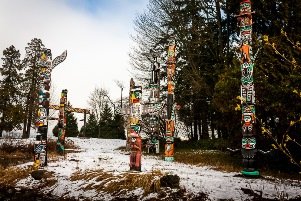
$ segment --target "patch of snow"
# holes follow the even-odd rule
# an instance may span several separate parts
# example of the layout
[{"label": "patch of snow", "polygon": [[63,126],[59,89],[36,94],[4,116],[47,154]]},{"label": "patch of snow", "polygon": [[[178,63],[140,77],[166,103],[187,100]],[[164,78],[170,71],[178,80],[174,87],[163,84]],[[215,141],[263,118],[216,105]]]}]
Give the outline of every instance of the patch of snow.
[{"label": "patch of snow", "polygon": [[[210,199],[215,200],[223,199],[244,200],[250,197],[242,192],[241,188],[247,188],[255,191],[262,191],[263,198],[279,198],[283,195],[287,194],[288,198],[294,198],[301,195],[301,185],[299,181],[290,180],[264,179],[257,179],[237,177],[238,172],[229,173],[213,170],[208,167],[200,167],[192,165],[188,165],[176,162],[168,162],[164,161],[159,157],[142,155],[142,170],[141,174],[149,173],[155,170],[159,170],[166,174],[177,174],[180,178],[180,186],[188,192],[196,195],[201,192],[208,194]],[[67,153],[66,158],[62,157],[57,161],[50,161],[45,170],[53,172],[58,180],[57,184],[49,189],[55,195],[62,197],[82,197],[92,198],[102,196],[106,196],[107,201],[112,199],[111,195],[103,192],[97,192],[94,190],[83,190],[84,186],[94,182],[93,180],[87,181],[82,180],[76,181],[71,181],[70,176],[77,171],[94,170],[101,170],[118,175],[129,171],[129,155],[125,152],[116,149],[126,144],[125,140],[107,139],[98,139],[92,138],[88,139],[72,138],[68,138],[74,141],[75,145],[79,146],[82,151],[74,153]],[[33,187],[38,184],[30,176],[17,183],[17,187]],[[139,195],[143,195],[143,189],[137,189],[126,194],[130,195],[132,194]],[[23,167],[31,163],[27,163],[19,166]],[[155,192],[146,197],[155,196]]]}]

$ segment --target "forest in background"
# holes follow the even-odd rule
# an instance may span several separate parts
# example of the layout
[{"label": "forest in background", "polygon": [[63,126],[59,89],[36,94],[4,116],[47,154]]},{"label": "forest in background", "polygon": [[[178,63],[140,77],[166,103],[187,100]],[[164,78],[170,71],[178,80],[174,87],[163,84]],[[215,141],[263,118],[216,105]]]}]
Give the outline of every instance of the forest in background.
[{"label": "forest in background", "polygon": [[[240,148],[242,135],[241,128],[240,88],[241,80],[239,36],[239,28],[236,16],[239,12],[240,0],[150,0],[147,9],[135,18],[135,32],[132,36],[134,44],[130,53],[131,61],[136,79],[143,83],[150,81],[151,63],[146,53],[154,52],[159,53],[161,62],[161,78],[163,84],[166,77],[166,70],[165,66],[168,42],[171,37],[176,37],[176,54],[177,58],[175,88],[175,101],[178,107],[178,118],[183,121],[189,130],[188,137],[191,143],[217,138],[227,143],[227,147]],[[258,138],[258,148],[265,151],[274,150],[279,158],[284,158],[291,162],[300,170],[301,164],[301,137],[300,133],[301,91],[300,85],[301,77],[300,59],[301,47],[299,42],[301,38],[300,15],[301,2],[296,0],[284,0],[264,1],[252,1],[253,18],[252,47],[254,63],[254,79],[256,103],[256,130]],[[166,85],[161,84],[161,91],[166,91]],[[162,93],[162,102],[167,97]],[[211,133],[216,131],[217,135]]]}]

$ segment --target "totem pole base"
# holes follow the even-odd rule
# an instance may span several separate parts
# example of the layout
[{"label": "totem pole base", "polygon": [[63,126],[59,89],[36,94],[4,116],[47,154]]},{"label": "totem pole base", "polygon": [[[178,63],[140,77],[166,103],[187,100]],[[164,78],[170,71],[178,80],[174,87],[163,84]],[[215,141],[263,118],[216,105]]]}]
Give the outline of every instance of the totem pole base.
[{"label": "totem pole base", "polygon": [[170,162],[174,161],[174,157],[165,157],[164,160],[166,161],[170,161]]},{"label": "totem pole base", "polygon": [[252,171],[244,170],[240,172],[245,176],[257,177],[260,176],[260,175],[259,171],[256,170]]}]

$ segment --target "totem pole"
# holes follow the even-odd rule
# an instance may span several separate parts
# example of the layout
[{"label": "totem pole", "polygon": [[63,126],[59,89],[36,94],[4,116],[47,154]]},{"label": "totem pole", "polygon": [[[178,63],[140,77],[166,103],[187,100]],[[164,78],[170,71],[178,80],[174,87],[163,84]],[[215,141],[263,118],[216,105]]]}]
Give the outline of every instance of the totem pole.
[{"label": "totem pole", "polygon": [[134,90],[135,84],[135,83],[133,79],[133,78],[130,79],[129,96],[129,107],[128,107],[126,112],[128,115],[127,123],[126,128],[126,149],[129,150],[130,148],[131,140],[130,136],[131,126],[130,128],[131,122],[131,104],[132,106],[131,101],[131,92],[133,88]]},{"label": "totem pole", "polygon": [[255,93],[253,79],[253,70],[254,66],[251,47],[252,43],[252,17],[251,4],[250,0],[242,0],[240,4],[240,12],[237,16],[240,29],[241,47],[240,46],[241,55],[240,59],[241,63],[241,70],[242,74],[241,83],[241,97],[242,119],[242,151],[244,170],[243,168],[242,174],[245,175],[258,176],[259,172],[256,168],[256,157],[257,149],[256,145],[255,116]]},{"label": "totem pole", "polygon": [[175,69],[176,65],[175,52],[175,39],[173,36],[170,40],[168,49],[167,62],[167,90],[168,88],[167,95],[167,110],[166,129],[166,133],[165,137],[166,141],[165,146],[165,161],[174,161],[174,143],[175,123],[174,102],[174,91],[175,85],[174,81],[175,77]]},{"label": "totem pole", "polygon": [[141,127],[141,106],[140,101],[142,97],[142,87],[140,86],[135,86],[133,79],[131,79],[130,100],[130,132],[128,138],[129,138],[130,148],[130,170],[142,171],[141,170],[141,165],[142,145],[142,140],[140,135]]},{"label": "totem pole", "polygon": [[160,93],[160,73],[159,64],[157,61],[157,57],[154,57],[153,60],[152,64],[151,81],[148,87],[150,91],[150,93],[148,105],[148,114],[150,115],[149,120],[149,125],[151,134],[147,145],[148,149],[148,153],[150,153],[152,149],[155,153],[159,153],[159,138],[160,134],[159,123],[159,115],[160,105],[159,101]]},{"label": "totem pole", "polygon": [[50,91],[51,73],[52,68],[51,63],[51,59],[52,55],[50,49],[44,49],[41,54],[39,59],[37,62],[37,67],[39,68],[38,91],[38,102],[37,119],[35,123],[37,130],[36,140],[34,144],[34,164],[35,168],[39,168],[43,167],[47,165],[47,139],[48,125],[49,103],[50,96],[49,89]]},{"label": "totem pole", "polygon": [[51,51],[52,50],[44,48],[41,52],[40,58],[37,62],[37,67],[39,68],[38,87],[38,102],[37,119],[35,123],[37,130],[36,140],[34,146],[34,164],[35,168],[40,168],[47,165],[47,137],[48,129],[49,111],[50,91],[49,93],[51,82],[51,73],[54,68],[65,60],[67,56],[67,51],[65,51],[59,56],[57,56],[53,61]]},{"label": "totem pole", "polygon": [[65,111],[67,102],[67,89],[63,89],[61,93],[59,112],[58,128],[58,132],[57,149],[58,153],[64,154],[65,149],[64,147],[65,143],[65,139],[66,121],[66,115]]}]

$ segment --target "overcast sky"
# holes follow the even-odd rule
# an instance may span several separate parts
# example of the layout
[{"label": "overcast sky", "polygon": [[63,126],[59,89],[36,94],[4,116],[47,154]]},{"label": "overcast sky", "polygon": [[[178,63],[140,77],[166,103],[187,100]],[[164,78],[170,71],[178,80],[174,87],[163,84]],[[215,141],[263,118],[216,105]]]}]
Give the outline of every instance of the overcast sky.
[{"label": "overcast sky", "polygon": [[149,0],[0,0],[0,56],[2,57],[3,50],[13,44],[22,53],[22,58],[25,56],[24,49],[33,38],[40,38],[45,46],[51,49],[53,58],[61,54],[65,49],[69,52],[66,60],[55,68],[52,73],[52,86],[54,86],[56,96],[60,96],[61,89],[68,89],[68,99],[74,107],[87,107],[88,97],[95,87],[102,87],[107,89],[114,100],[120,97],[120,89],[113,80],[120,80],[125,84],[124,97],[128,94],[128,88],[131,75],[129,72],[130,67],[128,54],[132,44],[129,34],[134,32],[133,27],[133,21],[136,15],[144,11]]}]

